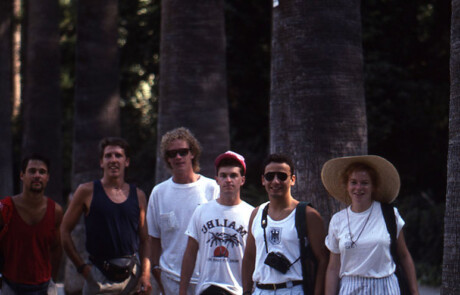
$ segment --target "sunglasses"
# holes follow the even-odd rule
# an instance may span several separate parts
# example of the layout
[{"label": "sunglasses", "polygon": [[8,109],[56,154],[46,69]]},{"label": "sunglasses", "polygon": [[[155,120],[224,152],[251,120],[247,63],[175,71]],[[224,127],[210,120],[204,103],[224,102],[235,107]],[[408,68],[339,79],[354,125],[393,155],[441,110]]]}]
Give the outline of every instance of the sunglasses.
[{"label": "sunglasses", "polygon": [[273,181],[275,177],[276,176],[280,181],[284,181],[288,178],[288,174],[287,174],[283,172],[269,172],[263,175],[263,176],[266,181]]},{"label": "sunglasses", "polygon": [[189,153],[190,149],[188,148],[182,148],[184,149],[168,150],[165,152],[167,157],[170,158],[175,158],[177,155],[178,154],[182,157],[186,156]]}]

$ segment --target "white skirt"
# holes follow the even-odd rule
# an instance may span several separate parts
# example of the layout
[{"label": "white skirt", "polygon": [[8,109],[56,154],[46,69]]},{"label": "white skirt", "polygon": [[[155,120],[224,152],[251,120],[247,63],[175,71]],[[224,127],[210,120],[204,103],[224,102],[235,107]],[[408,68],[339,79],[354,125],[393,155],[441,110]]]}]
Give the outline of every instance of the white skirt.
[{"label": "white skirt", "polygon": [[395,274],[386,277],[380,278],[371,278],[355,276],[346,276],[342,277],[340,284],[340,290],[339,295],[362,295],[366,294],[381,295],[400,295],[400,292],[398,280]]}]

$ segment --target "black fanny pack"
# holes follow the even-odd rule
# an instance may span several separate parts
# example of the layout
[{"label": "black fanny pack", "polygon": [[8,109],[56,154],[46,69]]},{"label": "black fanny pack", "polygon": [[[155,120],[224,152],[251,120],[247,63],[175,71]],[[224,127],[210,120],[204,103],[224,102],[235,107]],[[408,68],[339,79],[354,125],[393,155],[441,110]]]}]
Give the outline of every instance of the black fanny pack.
[{"label": "black fanny pack", "polygon": [[105,260],[98,260],[91,256],[90,257],[90,261],[103,273],[105,277],[111,281],[116,282],[121,282],[126,280],[133,272],[134,267],[136,263],[136,256],[132,254],[131,256],[127,256]]}]

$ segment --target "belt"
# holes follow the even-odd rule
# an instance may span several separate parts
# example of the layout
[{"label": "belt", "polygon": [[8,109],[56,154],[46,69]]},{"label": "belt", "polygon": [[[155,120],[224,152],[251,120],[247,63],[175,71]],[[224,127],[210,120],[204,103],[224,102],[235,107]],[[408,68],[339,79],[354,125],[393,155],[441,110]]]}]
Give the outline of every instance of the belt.
[{"label": "belt", "polygon": [[302,284],[304,282],[301,280],[297,280],[299,281],[291,281],[283,283],[275,284],[262,284],[256,283],[256,287],[260,289],[267,290],[274,290],[286,288],[290,288],[294,286]]}]

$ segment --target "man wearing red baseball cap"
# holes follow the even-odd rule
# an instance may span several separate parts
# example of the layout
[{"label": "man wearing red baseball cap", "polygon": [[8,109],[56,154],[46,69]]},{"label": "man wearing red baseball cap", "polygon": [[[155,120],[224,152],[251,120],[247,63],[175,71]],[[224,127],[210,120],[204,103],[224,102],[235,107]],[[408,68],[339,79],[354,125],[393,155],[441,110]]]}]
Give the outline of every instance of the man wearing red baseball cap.
[{"label": "man wearing red baseball cap", "polygon": [[216,180],[220,188],[220,198],[201,205],[195,211],[186,232],[189,237],[182,264],[180,286],[180,294],[185,295],[197,260],[200,274],[195,294],[208,294],[219,295],[238,294],[242,293],[241,267],[248,230],[249,219],[254,207],[241,200],[240,195],[240,189],[245,181],[246,165],[243,156],[231,151],[227,151],[217,157],[215,161],[216,173]]}]

